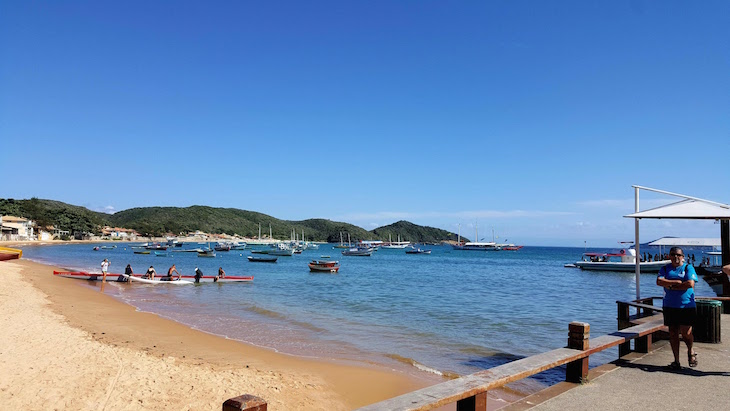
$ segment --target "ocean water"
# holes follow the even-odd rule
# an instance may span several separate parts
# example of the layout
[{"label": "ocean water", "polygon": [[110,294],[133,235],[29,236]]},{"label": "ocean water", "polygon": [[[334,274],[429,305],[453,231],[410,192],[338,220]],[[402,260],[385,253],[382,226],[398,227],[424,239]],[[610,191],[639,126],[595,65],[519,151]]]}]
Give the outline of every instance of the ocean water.
[{"label": "ocean water", "polygon": [[[414,371],[464,375],[566,345],[569,321],[589,322],[593,337],[616,331],[616,301],[636,298],[634,273],[591,272],[563,266],[580,258],[584,248],[526,247],[518,251],[486,252],[453,250],[447,246],[429,246],[431,255],[408,255],[402,250],[379,250],[370,257],[343,256],[329,244],[291,257],[280,257],[275,264],[247,262],[250,251],[219,252],[217,258],[200,258],[194,253],[169,253],[169,257],[133,254],[130,244],[118,244],[118,249],[94,251],[89,243],[23,247],[25,258],[70,269],[98,272],[102,258],[111,260],[110,272],[120,273],[128,263],[141,274],[152,264],[160,275],[174,262],[181,273],[192,275],[195,267],[212,276],[221,265],[228,275],[254,275],[253,283],[199,284],[190,287],[115,283],[105,288],[113,295],[143,311],[155,313],[201,330],[294,355],[405,365]],[[306,263],[327,254],[342,263],[339,274],[310,273]],[[520,390],[529,391],[564,379],[564,371],[556,368],[524,383]],[[641,297],[662,295],[653,274],[641,275]],[[610,350],[591,356],[591,367],[617,359],[617,350]],[[696,285],[697,295],[715,295],[702,279]],[[700,251],[695,252],[697,263],[703,258]]]}]

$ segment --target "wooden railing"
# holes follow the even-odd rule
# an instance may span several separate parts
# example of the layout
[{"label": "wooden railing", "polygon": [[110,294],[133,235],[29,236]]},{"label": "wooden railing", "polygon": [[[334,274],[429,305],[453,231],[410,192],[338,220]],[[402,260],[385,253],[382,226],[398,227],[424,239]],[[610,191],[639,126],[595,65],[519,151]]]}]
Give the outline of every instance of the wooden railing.
[{"label": "wooden railing", "polygon": [[[619,352],[621,356],[625,355],[625,350],[630,348],[630,341],[636,340],[636,352],[647,352],[651,349],[652,335],[665,329],[661,318],[651,314],[661,311],[661,307],[650,306],[650,301],[641,300],[634,302],[619,302],[619,322],[623,321],[620,314],[625,311],[627,315],[623,324],[628,326],[610,334],[591,339],[589,337],[590,326],[586,323],[574,322],[569,325],[569,333],[568,346],[532,356],[456,379],[448,381],[361,408],[358,411],[392,410],[401,411],[429,410],[456,402],[458,411],[486,411],[486,397],[489,390],[499,388],[507,384],[562,365],[566,364],[566,382],[581,382],[587,378],[589,356],[617,345],[625,348]],[[640,311],[634,316],[628,316],[631,305]],[[649,316],[641,324],[631,325],[631,321]]]}]

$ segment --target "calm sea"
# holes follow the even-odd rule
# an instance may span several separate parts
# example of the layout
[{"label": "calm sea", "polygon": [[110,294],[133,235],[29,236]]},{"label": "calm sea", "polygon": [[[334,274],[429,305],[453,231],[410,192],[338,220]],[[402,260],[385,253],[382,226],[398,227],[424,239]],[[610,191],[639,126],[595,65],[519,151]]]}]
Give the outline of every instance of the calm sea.
[{"label": "calm sea", "polygon": [[[344,257],[329,244],[291,257],[279,257],[277,264],[248,263],[249,251],[219,252],[216,258],[200,258],[194,253],[170,253],[168,257],[133,254],[130,244],[119,244],[117,249],[92,251],[93,244],[53,246],[24,246],[24,258],[71,269],[99,272],[101,259],[108,258],[111,262],[110,272],[123,272],[126,264],[131,264],[135,272],[142,273],[152,264],[160,275],[174,262],[183,274],[192,274],[196,266],[206,274],[214,274],[221,265],[229,275],[254,275],[254,283],[202,284],[191,286],[162,286],[116,283],[107,288],[113,295],[143,311],[155,313],[207,332],[292,354],[324,358],[350,359],[387,364],[412,364],[413,373],[418,369],[431,372],[467,374],[527,356],[565,346],[569,321],[590,322],[592,337],[616,331],[616,301],[636,298],[634,273],[590,272],[563,266],[579,259],[584,248],[526,247],[518,251],[489,252],[456,251],[446,246],[429,246],[431,255],[408,255],[402,250],[379,250],[371,257]],[[339,274],[317,274],[308,272],[307,262],[327,254],[342,263]],[[655,275],[643,274],[641,278],[641,297],[662,295],[661,289],[655,285]],[[562,370],[542,374],[527,384],[555,383],[565,377]],[[610,350],[591,357],[591,367],[617,358],[617,350]],[[703,280],[695,287],[698,295],[715,295]],[[697,250],[696,259],[699,264],[703,254]]]}]

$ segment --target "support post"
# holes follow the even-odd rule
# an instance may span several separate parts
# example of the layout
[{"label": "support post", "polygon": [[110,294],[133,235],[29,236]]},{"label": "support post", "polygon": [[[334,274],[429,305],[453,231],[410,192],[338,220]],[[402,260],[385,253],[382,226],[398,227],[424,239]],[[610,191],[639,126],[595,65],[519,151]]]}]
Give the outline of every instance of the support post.
[{"label": "support post", "polygon": [[487,411],[487,393],[486,391],[471,397],[465,398],[461,400],[457,401],[456,407],[456,411]]},{"label": "support post", "polygon": [[224,402],[222,407],[222,411],[267,411],[267,405],[266,401],[258,397],[251,395],[246,394],[229,399]]},{"label": "support post", "polygon": [[[618,310],[618,330],[624,329],[631,326],[630,321],[630,306],[623,302],[617,300]],[[627,341],[619,345],[619,358],[631,352],[631,341]]]},{"label": "support post", "polygon": [[[588,323],[580,322],[571,322],[569,325],[569,329],[568,348],[585,351],[589,348],[590,326]],[[586,381],[588,375],[589,365],[589,357],[584,357],[584,358],[573,361],[567,364],[566,373],[566,381],[578,383]]]}]

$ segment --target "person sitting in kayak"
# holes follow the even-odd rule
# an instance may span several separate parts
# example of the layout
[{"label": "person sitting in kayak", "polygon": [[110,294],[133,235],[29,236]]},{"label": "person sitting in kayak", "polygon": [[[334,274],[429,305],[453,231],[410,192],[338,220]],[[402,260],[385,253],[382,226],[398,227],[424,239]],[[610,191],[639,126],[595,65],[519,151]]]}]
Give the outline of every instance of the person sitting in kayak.
[{"label": "person sitting in kayak", "polygon": [[181,275],[176,269],[176,267],[174,263],[168,270],[168,271],[166,279],[168,281],[172,281],[173,279],[172,273],[174,272],[178,274],[177,280],[180,280],[181,276]]},{"label": "person sitting in kayak", "polygon": [[151,265],[144,276],[144,278],[147,278],[153,280],[156,274],[156,272],[152,265]]}]

